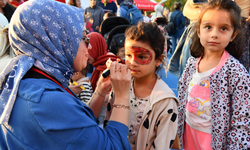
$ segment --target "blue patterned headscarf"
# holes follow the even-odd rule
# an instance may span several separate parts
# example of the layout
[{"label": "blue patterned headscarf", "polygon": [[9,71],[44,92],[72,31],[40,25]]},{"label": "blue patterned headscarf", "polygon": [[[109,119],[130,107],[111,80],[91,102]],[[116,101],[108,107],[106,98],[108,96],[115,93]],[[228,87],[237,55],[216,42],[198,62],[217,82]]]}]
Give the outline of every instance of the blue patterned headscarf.
[{"label": "blue patterned headscarf", "polygon": [[73,60],[75,59],[82,36],[82,33],[84,25],[84,18],[81,12],[79,14],[79,9],[75,7],[51,0],[29,0],[18,7],[12,17],[9,28],[9,37],[10,43],[18,56],[14,58],[0,75],[0,124],[8,122],[16,97],[20,81],[29,69],[34,65],[39,66],[39,68],[45,71],[56,78],[65,88],[68,86],[68,82],[74,72]]}]

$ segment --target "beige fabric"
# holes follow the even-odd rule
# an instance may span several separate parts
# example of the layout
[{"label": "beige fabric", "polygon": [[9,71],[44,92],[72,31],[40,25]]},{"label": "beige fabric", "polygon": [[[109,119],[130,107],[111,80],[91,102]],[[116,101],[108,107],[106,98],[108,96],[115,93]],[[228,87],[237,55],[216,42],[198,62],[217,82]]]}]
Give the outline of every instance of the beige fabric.
[{"label": "beige fabric", "polygon": [[[175,122],[172,122],[171,119],[172,115],[178,113],[177,108],[178,103],[174,93],[172,91],[166,84],[162,79],[158,80],[157,81],[153,90],[150,97],[149,102],[146,106],[142,119],[141,124],[139,128],[138,133],[136,140],[136,150],[170,150],[170,142],[176,138],[177,130],[177,122],[178,118],[176,118]],[[143,125],[143,123],[148,121],[145,120],[148,120],[149,127],[147,130]]]},{"label": "beige fabric", "polygon": [[250,0],[235,0],[235,1],[240,8],[242,9],[241,16],[246,17],[244,18],[248,18],[250,14]]}]

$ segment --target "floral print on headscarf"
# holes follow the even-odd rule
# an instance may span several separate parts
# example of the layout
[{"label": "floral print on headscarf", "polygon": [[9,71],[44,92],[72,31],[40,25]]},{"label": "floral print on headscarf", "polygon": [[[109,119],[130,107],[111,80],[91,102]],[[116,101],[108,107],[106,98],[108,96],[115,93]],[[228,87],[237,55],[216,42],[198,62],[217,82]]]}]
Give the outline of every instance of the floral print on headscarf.
[{"label": "floral print on headscarf", "polygon": [[20,81],[26,73],[34,64],[39,64],[38,67],[56,78],[65,88],[68,86],[68,82],[74,72],[74,67],[73,60],[75,59],[82,36],[82,34],[84,23],[84,18],[77,8],[52,0],[29,0],[18,7],[12,17],[9,28],[10,43],[18,56],[14,58],[0,75],[0,124],[8,122],[16,97]]}]

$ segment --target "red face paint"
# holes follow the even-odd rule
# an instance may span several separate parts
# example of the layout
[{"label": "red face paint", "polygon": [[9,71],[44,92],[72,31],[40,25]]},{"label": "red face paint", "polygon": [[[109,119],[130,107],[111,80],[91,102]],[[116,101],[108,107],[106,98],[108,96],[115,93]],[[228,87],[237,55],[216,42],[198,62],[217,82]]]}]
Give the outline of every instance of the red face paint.
[{"label": "red face paint", "polygon": [[126,62],[131,61],[131,59],[137,63],[142,65],[146,65],[150,63],[152,59],[152,54],[149,50],[139,47],[129,47],[127,48],[126,46],[125,55]]}]

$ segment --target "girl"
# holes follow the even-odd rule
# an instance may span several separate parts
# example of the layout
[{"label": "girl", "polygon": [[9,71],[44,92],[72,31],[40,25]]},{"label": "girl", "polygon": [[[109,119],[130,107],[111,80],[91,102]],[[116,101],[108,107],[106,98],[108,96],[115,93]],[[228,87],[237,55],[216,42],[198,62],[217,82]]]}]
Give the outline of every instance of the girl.
[{"label": "girl", "polygon": [[250,119],[249,115],[250,105],[249,92],[250,94],[250,82],[249,75],[244,67],[236,58],[240,58],[242,51],[242,33],[240,29],[240,9],[232,0],[213,0],[206,5],[202,11],[197,22],[195,34],[192,40],[191,49],[191,53],[193,57],[190,57],[183,73],[179,81],[180,85],[178,98],[180,102],[178,119],[178,134],[181,140],[181,145],[185,150],[196,149],[245,149],[249,148],[250,142],[249,135]]},{"label": "girl", "polygon": [[[131,79],[130,71],[126,70],[126,66],[119,63],[113,62],[110,68],[110,78],[100,78],[96,89],[87,105],[81,102],[78,98],[71,90],[67,88],[69,81],[74,72],[80,71],[87,66],[89,40],[83,33],[83,16],[78,14],[78,9],[68,5],[52,0],[29,0],[18,7],[9,26],[9,35],[10,43],[17,55],[10,62],[0,75],[0,149],[27,149],[32,150],[36,149],[71,150],[81,149],[94,150],[102,150],[106,149],[111,150],[131,150],[128,140],[127,142],[129,110],[122,108],[115,108],[110,119],[111,120],[105,131],[99,127],[96,121],[104,99],[101,95],[105,94],[111,86],[115,89],[116,99],[116,104],[128,105]],[[121,68],[121,72],[115,72],[116,68]]]},{"label": "girl", "polygon": [[[132,149],[143,150],[154,149],[161,150],[166,150],[171,148],[177,132],[177,100],[174,93],[168,86],[156,73],[164,57],[163,53],[165,40],[158,26],[154,23],[145,23],[141,22],[136,26],[129,27],[125,33],[126,40],[125,41],[125,59],[127,67],[131,70],[131,74],[133,78],[131,83],[130,98],[129,130],[128,139],[132,148]],[[109,111],[116,105],[112,105],[114,99],[111,99],[107,109]],[[114,98],[115,97],[112,93],[110,97]]]}]

